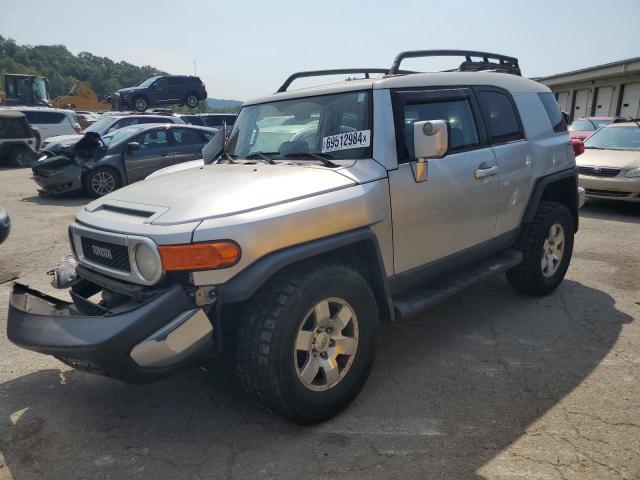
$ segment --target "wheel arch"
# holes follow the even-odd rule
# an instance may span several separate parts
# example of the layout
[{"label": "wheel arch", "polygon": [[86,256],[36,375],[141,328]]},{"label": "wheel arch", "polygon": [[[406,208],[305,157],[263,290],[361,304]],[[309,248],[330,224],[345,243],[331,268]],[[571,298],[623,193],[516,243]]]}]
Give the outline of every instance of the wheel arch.
[{"label": "wheel arch", "polygon": [[541,201],[551,201],[563,204],[568,208],[574,220],[575,232],[577,232],[579,227],[579,214],[578,186],[577,169],[571,168],[538,179],[535,184],[523,217],[523,223],[531,223],[535,216],[539,205]]},{"label": "wheel arch", "polygon": [[367,227],[357,229],[293,246],[273,252],[255,262],[227,282],[217,287],[217,297],[221,304],[239,303],[251,298],[257,290],[276,274],[286,268],[312,260],[323,260],[343,263],[356,269],[368,282],[375,296],[382,319],[392,321],[394,313],[390,290],[377,238],[373,231]]}]

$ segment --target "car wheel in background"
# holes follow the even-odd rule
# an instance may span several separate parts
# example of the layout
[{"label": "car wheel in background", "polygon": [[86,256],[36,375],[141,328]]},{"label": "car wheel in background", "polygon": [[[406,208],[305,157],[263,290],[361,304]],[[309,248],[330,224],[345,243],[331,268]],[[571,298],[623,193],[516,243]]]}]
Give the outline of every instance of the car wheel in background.
[{"label": "car wheel in background", "polygon": [[198,105],[199,101],[195,94],[188,94],[185,99],[185,104],[190,108],[196,108]]},{"label": "car wheel in background", "polygon": [[84,178],[84,183],[83,181],[85,192],[94,197],[101,197],[114,191],[121,187],[121,182],[118,174],[114,171],[108,168],[99,168],[88,173]]},{"label": "car wheel in background", "polygon": [[133,105],[135,110],[141,112],[143,112],[147,110],[148,106],[148,102],[146,98],[142,96],[138,96],[134,98]]},{"label": "car wheel in background", "polygon": [[36,154],[32,150],[25,146],[18,146],[11,150],[8,157],[11,165],[21,168],[30,167],[36,158]]}]

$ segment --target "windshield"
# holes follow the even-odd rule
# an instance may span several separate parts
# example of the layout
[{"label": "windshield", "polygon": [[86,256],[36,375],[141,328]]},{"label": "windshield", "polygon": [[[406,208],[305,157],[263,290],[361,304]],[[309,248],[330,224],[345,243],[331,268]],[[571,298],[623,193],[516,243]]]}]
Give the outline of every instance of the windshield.
[{"label": "windshield", "polygon": [[636,151],[640,150],[640,126],[614,126],[603,128],[594,133],[584,142],[585,148],[607,149],[616,150],[632,150]]},{"label": "windshield", "polygon": [[92,132],[101,133],[107,129],[114,121],[114,116],[106,116],[97,121],[85,129],[84,133],[88,132]]},{"label": "windshield", "polygon": [[42,78],[36,77],[33,82],[34,97],[42,100],[49,101],[46,85],[46,81]]},{"label": "windshield", "polygon": [[142,87],[148,87],[159,78],[161,78],[158,76],[154,76],[156,77],[152,77],[144,81],[140,84],[137,86]]},{"label": "windshield", "polygon": [[568,128],[568,130],[573,131],[592,131],[596,130],[596,126],[589,120],[582,119],[580,120],[575,120]]},{"label": "windshield", "polygon": [[612,121],[611,119],[592,119],[591,121],[594,125],[595,123],[596,128],[600,128],[601,127],[609,124],[613,122]]},{"label": "windshield", "polygon": [[136,125],[127,127],[114,131],[111,136],[107,135],[104,139],[107,144],[111,147],[115,147],[136,133],[147,128],[150,125]]},{"label": "windshield", "polygon": [[243,107],[236,121],[227,145],[227,153],[242,158],[257,152],[263,152],[273,159],[289,158],[301,153],[314,154],[322,154],[333,159],[348,159],[371,158],[371,125],[372,111],[370,90],[292,99],[265,103]]}]

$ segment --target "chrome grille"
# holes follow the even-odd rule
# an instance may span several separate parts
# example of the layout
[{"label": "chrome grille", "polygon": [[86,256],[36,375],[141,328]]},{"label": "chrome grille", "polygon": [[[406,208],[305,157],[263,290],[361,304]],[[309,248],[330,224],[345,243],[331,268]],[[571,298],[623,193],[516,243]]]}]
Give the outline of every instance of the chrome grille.
[{"label": "chrome grille", "polygon": [[86,237],[81,237],[82,249],[85,258],[90,261],[104,266],[113,269],[129,273],[130,269],[129,255],[127,246],[113,244]]},{"label": "chrome grille", "polygon": [[583,166],[579,166],[578,169],[579,173],[584,175],[598,177],[614,177],[618,175],[622,170],[618,168],[600,167]]}]

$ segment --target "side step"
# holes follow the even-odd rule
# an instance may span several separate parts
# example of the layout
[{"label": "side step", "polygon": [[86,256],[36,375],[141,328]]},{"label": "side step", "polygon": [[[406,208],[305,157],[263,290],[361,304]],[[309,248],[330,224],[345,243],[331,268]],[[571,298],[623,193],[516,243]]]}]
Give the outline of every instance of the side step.
[{"label": "side step", "polygon": [[507,249],[489,257],[470,264],[463,269],[455,270],[429,280],[425,283],[400,294],[393,300],[396,311],[395,322],[405,321],[423,312],[439,302],[474,284],[510,269],[521,263],[523,256],[519,250],[513,249]]}]

